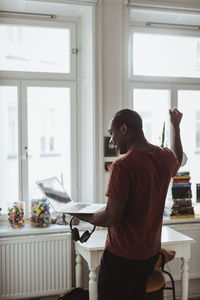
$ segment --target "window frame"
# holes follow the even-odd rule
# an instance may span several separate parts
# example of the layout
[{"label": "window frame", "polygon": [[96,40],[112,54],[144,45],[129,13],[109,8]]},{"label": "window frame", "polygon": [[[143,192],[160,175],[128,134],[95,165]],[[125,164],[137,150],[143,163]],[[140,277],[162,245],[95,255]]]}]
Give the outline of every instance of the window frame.
[{"label": "window frame", "polygon": [[[17,118],[18,142],[18,155],[16,159],[18,159],[18,175],[19,193],[19,199],[22,199],[22,189],[20,188],[22,185],[22,180],[21,176],[22,172],[22,168],[20,162],[21,144],[21,132],[19,126],[21,118],[20,106],[20,102],[19,100],[21,96],[20,83],[20,81],[18,80],[12,80],[0,79],[0,86],[12,86],[17,87],[17,113],[18,117]],[[3,212],[2,215],[4,215]],[[5,219],[4,217],[3,219]]]},{"label": "window frame", "polygon": [[[152,76],[134,75],[133,72],[133,34],[136,32],[154,34],[170,35],[181,36],[187,36],[196,37],[200,38],[200,32],[194,30],[190,30],[180,29],[180,30],[169,28],[171,29],[161,28],[147,28],[143,26],[135,26],[134,24],[130,24],[129,37],[129,42],[128,53],[129,51],[128,60],[128,95],[127,106],[132,109],[134,109],[133,89],[137,88],[144,89],[167,89],[171,91],[170,106],[171,109],[177,107],[178,109],[178,91],[182,90],[193,91],[195,90],[200,91],[200,78],[187,77],[156,76]],[[170,125],[170,143],[169,147],[171,147],[172,141],[172,128]],[[192,202],[196,202],[195,194],[192,196]],[[167,205],[168,198],[166,202]]]},{"label": "window frame", "polygon": [[136,33],[156,34],[161,35],[166,35],[196,37],[200,38],[200,32],[193,30],[188,31],[183,29],[179,30],[170,28],[171,29],[161,28],[149,28],[142,26],[136,26],[132,24],[130,27],[129,34],[129,55],[128,64],[129,68],[128,71],[128,75],[129,81],[146,81],[159,82],[178,83],[176,82],[185,83],[194,83],[194,84],[198,82],[200,83],[200,77],[198,78],[188,77],[182,77],[160,76],[155,76],[135,75],[133,73],[133,54],[132,56],[133,50],[133,34]]},{"label": "window frame", "polygon": [[133,108],[132,104],[133,96],[132,92],[134,88],[153,89],[167,89],[171,90],[171,108],[178,106],[178,90],[200,90],[200,78],[194,78],[190,77],[188,78],[184,77],[158,76],[154,76],[134,75],[133,72],[133,34],[137,33],[162,34],[163,35],[187,36],[198,37],[200,38],[200,32],[190,30],[190,31],[182,29],[180,30],[169,28],[171,29],[161,28],[147,28],[144,26],[136,26],[131,22],[129,33],[129,50],[128,63],[129,67],[128,72],[128,80],[129,84],[128,91],[128,100],[127,105],[131,108]]},{"label": "window frame", "polygon": [[[28,194],[28,160],[23,160],[25,146],[27,145],[27,96],[26,89],[28,86],[33,87],[31,86],[63,87],[70,88],[71,94],[71,114],[72,118],[71,129],[71,159],[72,163],[71,170],[71,183],[72,199],[76,201],[78,197],[78,142],[78,101],[77,96],[78,84],[76,79],[77,75],[77,56],[70,51],[70,73],[29,72],[25,71],[4,71],[0,70],[0,86],[16,86],[18,90],[18,162],[19,198],[26,202],[25,203],[26,218],[29,218],[29,208],[30,206]],[[77,48],[77,25],[75,21],[68,22],[52,21],[54,22],[36,20],[32,20],[13,18],[1,18],[0,24],[11,25],[30,26],[60,28],[70,28],[70,49]],[[6,220],[7,215],[3,214],[1,221]]]},{"label": "window frame", "polygon": [[[71,170],[71,186],[72,196],[71,194],[72,199],[77,199],[77,188],[76,190],[77,182],[77,168],[78,170],[77,163],[78,165],[77,158],[78,156],[77,151],[78,147],[77,146],[77,117],[76,110],[77,112],[76,105],[76,94],[75,83],[71,82],[59,81],[47,81],[23,80],[21,83],[21,91],[22,95],[21,100],[21,127],[22,137],[21,144],[22,146],[21,151],[22,161],[21,159],[22,167],[22,173],[21,175],[23,179],[23,183],[26,183],[22,187],[22,198],[24,202],[29,198],[28,189],[28,159],[22,159],[25,155],[25,148],[28,144],[28,136],[27,115],[28,117],[27,110],[27,87],[51,87],[70,88],[71,94],[71,136],[71,163],[72,161]],[[28,216],[28,209],[25,214]]]},{"label": "window frame", "polygon": [[0,25],[5,25],[28,26],[39,27],[54,28],[58,28],[69,29],[70,31],[70,73],[57,73],[49,72],[17,71],[10,71],[0,70],[0,78],[4,78],[29,79],[44,79],[55,80],[53,79],[60,80],[75,80],[77,74],[76,59],[76,55],[72,53],[72,49],[76,49],[77,42],[76,37],[77,25],[74,21],[70,22],[66,22],[54,21],[53,22],[37,20],[23,20],[15,18],[0,18]]}]

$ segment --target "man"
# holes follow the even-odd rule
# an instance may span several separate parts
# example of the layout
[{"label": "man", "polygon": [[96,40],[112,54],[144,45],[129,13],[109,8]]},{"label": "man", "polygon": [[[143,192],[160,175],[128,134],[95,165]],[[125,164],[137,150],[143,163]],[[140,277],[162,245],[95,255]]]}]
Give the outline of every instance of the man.
[{"label": "man", "polygon": [[172,151],[166,148],[161,148],[151,144],[145,139],[142,128],[142,119],[136,111],[125,109],[116,113],[111,122],[109,132],[111,136],[111,141],[120,151],[124,156],[115,161],[110,168],[110,176],[106,195],[108,198],[107,206],[104,210],[93,215],[84,215],[76,214],[77,217],[92,224],[100,226],[108,227],[108,233],[104,252],[102,258],[99,272],[98,287],[98,300],[124,300],[143,299],[145,292],[148,277],[152,271],[161,249],[161,238],[162,220],[166,195],[171,176],[175,175],[182,161],[183,152],[181,142],[179,125],[183,115],[176,109],[169,111],[171,123],[173,128],[173,136]]}]

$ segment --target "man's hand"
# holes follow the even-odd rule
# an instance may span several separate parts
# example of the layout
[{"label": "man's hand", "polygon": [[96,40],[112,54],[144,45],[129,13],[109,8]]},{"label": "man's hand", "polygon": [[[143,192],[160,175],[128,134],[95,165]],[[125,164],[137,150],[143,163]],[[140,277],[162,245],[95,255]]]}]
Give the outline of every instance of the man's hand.
[{"label": "man's hand", "polygon": [[170,118],[171,123],[173,127],[173,131],[172,146],[172,150],[176,155],[179,163],[179,167],[181,166],[183,154],[181,139],[180,134],[180,129],[179,127],[183,114],[176,109],[172,109],[174,110],[169,110]]},{"label": "man's hand", "polygon": [[76,217],[81,220],[87,222],[91,223],[93,215],[94,214],[88,214],[74,213],[69,213],[69,215]]},{"label": "man's hand", "polygon": [[128,196],[126,200],[118,198],[108,197],[108,199],[106,207],[100,211],[97,212],[93,214],[70,213],[69,214],[78,218],[83,221],[90,223],[96,226],[107,227],[112,227],[119,226],[122,222],[124,209],[128,200]]},{"label": "man's hand", "polygon": [[179,126],[180,123],[182,118],[183,114],[176,109],[171,110],[171,108],[169,111],[171,124],[175,127]]}]

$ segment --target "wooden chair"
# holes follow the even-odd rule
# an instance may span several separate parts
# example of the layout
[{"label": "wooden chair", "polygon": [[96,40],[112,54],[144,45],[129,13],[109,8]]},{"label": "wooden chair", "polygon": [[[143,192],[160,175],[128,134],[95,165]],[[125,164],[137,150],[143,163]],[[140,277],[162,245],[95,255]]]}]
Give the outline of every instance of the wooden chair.
[{"label": "wooden chair", "polygon": [[[164,249],[162,249],[158,260],[155,265],[155,267],[153,273],[149,276],[146,289],[146,295],[147,295],[146,299],[154,299],[159,298],[157,299],[162,299],[163,295],[163,291],[164,289],[168,290],[172,290],[172,292],[173,300],[176,300],[175,295],[175,285],[174,280],[171,274],[168,272],[164,270],[164,266],[167,262],[175,257],[175,252],[173,251],[168,251]],[[166,286],[165,278],[164,274],[168,275],[171,281],[171,286]],[[158,296],[154,297],[156,293],[156,291]]]}]

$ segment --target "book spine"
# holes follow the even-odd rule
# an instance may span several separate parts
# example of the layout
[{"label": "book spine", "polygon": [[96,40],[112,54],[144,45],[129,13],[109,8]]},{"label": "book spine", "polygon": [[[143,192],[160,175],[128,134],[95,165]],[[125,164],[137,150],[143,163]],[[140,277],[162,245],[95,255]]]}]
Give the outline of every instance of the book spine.
[{"label": "book spine", "polygon": [[183,218],[193,218],[196,216],[193,214],[191,215],[170,215],[171,220],[172,219]]},{"label": "book spine", "polygon": [[191,184],[175,184],[174,186],[174,183],[172,187],[174,188],[187,187],[191,187]]},{"label": "book spine", "polygon": [[173,177],[172,178],[172,179],[177,180],[188,180],[192,178],[189,176],[175,176]]},{"label": "book spine", "polygon": [[200,184],[196,184],[196,201],[199,202],[200,202]]}]

